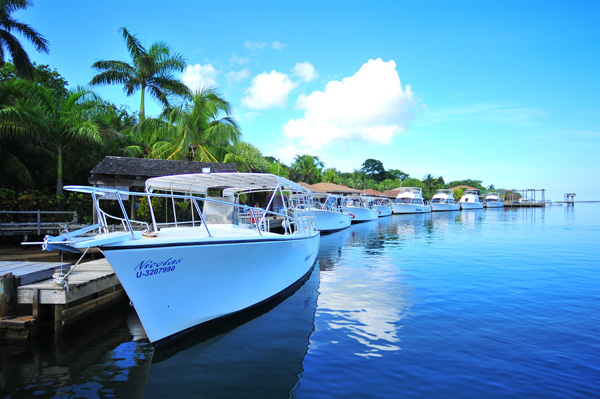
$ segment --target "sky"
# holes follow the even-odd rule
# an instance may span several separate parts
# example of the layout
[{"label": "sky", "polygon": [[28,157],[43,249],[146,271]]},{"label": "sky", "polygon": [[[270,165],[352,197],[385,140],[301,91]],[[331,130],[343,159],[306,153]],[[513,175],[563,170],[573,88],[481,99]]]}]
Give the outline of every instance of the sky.
[{"label": "sky", "polygon": [[[50,54],[40,54],[22,40],[32,60],[56,70],[72,87],[87,85],[98,72],[90,67],[97,60],[131,61],[119,29],[124,26],[148,48],[160,40],[185,58],[188,66],[178,77],[192,89],[210,85],[231,104],[245,141],[254,145],[266,156],[273,156],[290,166],[296,155],[315,155],[329,167],[348,172],[359,169],[367,158],[380,160],[386,169],[399,169],[421,180],[427,173],[446,180],[478,179],[485,186],[508,189],[546,189],[546,199],[563,200],[565,193],[577,193],[576,200],[600,200],[600,1],[504,0],[433,1],[429,0],[261,1],[137,1],[33,0],[32,6],[12,16],[34,28],[50,42]],[[139,111],[140,93],[127,97],[119,85],[93,88],[106,100]],[[162,108],[157,102],[147,99],[146,114],[157,116]]]}]

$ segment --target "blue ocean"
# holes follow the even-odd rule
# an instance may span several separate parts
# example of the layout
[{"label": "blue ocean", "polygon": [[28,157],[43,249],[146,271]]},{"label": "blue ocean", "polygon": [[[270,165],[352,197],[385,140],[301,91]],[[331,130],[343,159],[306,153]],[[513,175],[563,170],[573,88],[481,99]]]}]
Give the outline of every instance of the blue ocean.
[{"label": "blue ocean", "polygon": [[600,204],[577,203],[574,207],[553,206],[542,209],[503,209],[392,216],[352,226],[347,230],[322,236],[319,257],[310,278],[289,297],[223,330],[201,335],[191,335],[173,348],[155,351],[145,338],[133,309],[127,309],[69,336],[63,343],[47,342],[15,356],[4,355],[0,376],[1,393],[8,398],[373,398],[600,398]]}]

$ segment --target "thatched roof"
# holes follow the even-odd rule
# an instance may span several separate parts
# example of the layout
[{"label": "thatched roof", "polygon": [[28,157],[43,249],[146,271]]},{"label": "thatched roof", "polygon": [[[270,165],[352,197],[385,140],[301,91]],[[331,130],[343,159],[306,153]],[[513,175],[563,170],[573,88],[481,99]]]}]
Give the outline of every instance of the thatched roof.
[{"label": "thatched roof", "polygon": [[122,157],[108,156],[94,167],[90,173],[89,183],[94,185],[131,186],[143,187],[144,183],[148,178],[169,175],[196,173],[202,173],[204,168],[210,168],[210,173],[216,173],[237,172],[237,165],[232,163],[211,163],[188,161],[178,161]]},{"label": "thatched roof", "polygon": [[394,198],[396,198],[400,191],[399,187],[398,189],[387,190],[383,192],[383,195],[387,197]]},{"label": "thatched roof", "polygon": [[460,186],[456,186],[449,189],[454,191],[458,189],[471,190],[479,190],[479,189],[465,185],[458,185]]},{"label": "thatched roof", "polygon": [[353,193],[361,193],[361,191],[350,188],[344,185],[331,183],[323,182],[308,186],[311,190],[317,192],[338,193],[342,193],[346,194]]}]

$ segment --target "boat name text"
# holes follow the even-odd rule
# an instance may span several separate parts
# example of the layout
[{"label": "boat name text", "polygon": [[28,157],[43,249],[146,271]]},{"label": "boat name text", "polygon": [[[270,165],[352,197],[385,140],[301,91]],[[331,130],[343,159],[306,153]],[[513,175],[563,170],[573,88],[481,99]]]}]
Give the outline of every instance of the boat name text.
[{"label": "boat name text", "polygon": [[179,264],[183,259],[177,259],[169,258],[166,260],[161,262],[157,262],[153,260],[144,260],[139,263],[134,269],[134,271],[137,270],[154,269],[166,267]]}]

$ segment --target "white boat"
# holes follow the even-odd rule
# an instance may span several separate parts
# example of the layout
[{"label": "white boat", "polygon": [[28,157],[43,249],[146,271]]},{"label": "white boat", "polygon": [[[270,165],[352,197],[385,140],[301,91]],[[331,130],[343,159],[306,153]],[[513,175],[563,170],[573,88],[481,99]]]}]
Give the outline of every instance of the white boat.
[{"label": "white boat", "polygon": [[455,211],[460,210],[460,204],[456,202],[454,198],[454,194],[453,190],[447,189],[438,189],[434,195],[430,203],[431,203],[432,211]]},{"label": "white boat", "polygon": [[347,228],[351,225],[351,217],[346,206],[346,199],[336,194],[320,193],[312,192],[313,205],[313,209],[317,222],[317,226],[320,231],[324,233],[338,231]]},{"label": "white boat", "polygon": [[483,203],[479,197],[479,190],[467,190],[463,195],[460,200],[460,204],[461,210],[483,209]]},{"label": "white boat", "polygon": [[374,197],[374,208],[378,211],[379,215],[379,217],[383,217],[392,215],[393,210],[392,209],[392,205],[390,199],[386,197]]},{"label": "white boat", "polygon": [[[215,173],[166,176],[148,179],[145,193],[123,192],[119,190],[93,187],[67,186],[66,190],[91,194],[100,223],[83,230],[98,230],[93,236],[83,236],[81,230],[56,237],[46,236],[44,249],[80,250],[91,247],[98,247],[110,263],[137,312],[149,339],[155,346],[159,346],[197,326],[247,310],[280,297],[305,279],[313,268],[318,252],[320,236],[314,215],[308,210],[295,217],[293,210],[310,207],[310,192],[295,182],[270,174],[235,173]],[[151,224],[129,220],[121,199],[123,194],[147,197]],[[105,195],[115,195],[124,214],[118,218],[103,212],[100,199]],[[159,212],[164,212],[166,207],[171,222],[159,223]],[[119,231],[110,231],[115,227],[108,222],[115,219],[123,228]],[[261,208],[245,206],[243,202],[263,204]]]},{"label": "white boat", "polygon": [[422,189],[418,187],[401,187],[400,191],[392,205],[394,214],[421,213],[426,213],[431,212],[431,207],[425,204],[422,194]]},{"label": "white boat", "polygon": [[491,192],[486,195],[484,202],[484,206],[487,208],[500,208],[504,207],[503,201],[502,200],[499,194],[495,192]]},{"label": "white boat", "polygon": [[357,195],[347,196],[347,205],[348,211],[351,216],[351,222],[356,223],[370,221],[378,219],[379,214],[373,205],[373,200],[371,197],[359,196]]}]

